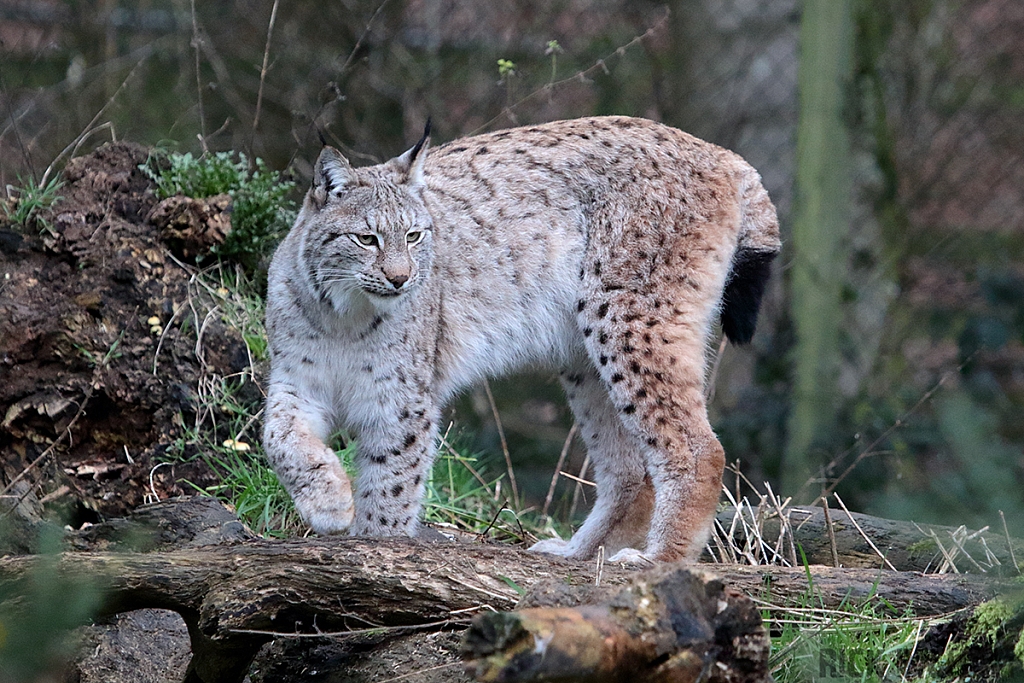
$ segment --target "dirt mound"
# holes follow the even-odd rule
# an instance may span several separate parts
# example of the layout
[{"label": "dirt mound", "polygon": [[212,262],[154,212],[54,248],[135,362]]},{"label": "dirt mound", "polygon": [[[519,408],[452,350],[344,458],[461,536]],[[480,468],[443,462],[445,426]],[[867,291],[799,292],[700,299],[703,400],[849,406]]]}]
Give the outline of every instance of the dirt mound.
[{"label": "dirt mound", "polygon": [[148,499],[178,495],[191,490],[181,479],[203,485],[213,482],[207,468],[198,462],[157,467],[162,456],[179,441],[197,408],[195,388],[203,376],[240,372],[249,363],[241,336],[211,315],[203,330],[202,357],[197,357],[196,329],[185,332],[172,320],[187,307],[195,308],[188,286],[195,270],[175,259],[155,226],[146,220],[157,201],[150,179],[138,168],[150,155],[145,147],[123,143],[108,145],[67,165],[60,199],[34,229],[0,224],[0,493],[17,478],[35,487],[35,494],[75,510],[68,522],[118,515]]}]

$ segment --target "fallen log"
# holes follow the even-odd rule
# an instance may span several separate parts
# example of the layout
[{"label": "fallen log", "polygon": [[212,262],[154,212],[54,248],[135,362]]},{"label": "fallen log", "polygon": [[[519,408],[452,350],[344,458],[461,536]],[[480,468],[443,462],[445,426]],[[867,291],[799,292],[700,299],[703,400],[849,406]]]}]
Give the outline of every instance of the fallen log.
[{"label": "fallen log", "polygon": [[[269,540],[252,538],[230,513],[208,499],[184,499],[139,509],[131,518],[74,533],[67,541],[74,548],[102,548],[108,550],[62,553],[56,560],[58,571],[72,577],[92,576],[103,582],[102,615],[152,607],[179,612],[188,626],[193,652],[189,682],[241,681],[258,647],[275,637],[384,628],[399,633],[414,629],[464,628],[474,610],[510,611],[517,607],[571,606],[603,600],[594,584],[620,586],[636,576],[635,568],[570,561],[527,553],[518,548],[476,543],[432,543],[411,539],[324,538]],[[984,575],[936,575],[874,569],[800,568],[715,564],[700,566],[714,572],[730,587],[771,604],[806,604],[808,597],[828,608],[870,599],[882,599],[896,611],[910,610],[919,615],[943,614],[979,603],[998,587]],[[38,558],[31,556],[0,557],[0,587],[33,574]],[[573,591],[552,591],[551,586],[565,586],[567,581],[576,585]],[[125,550],[152,548],[159,551],[130,553]]]},{"label": "fallen log", "polygon": [[[596,564],[572,562],[531,554],[515,548],[483,545],[425,543],[412,539],[315,538],[311,539],[263,540],[152,553],[69,552],[59,556],[58,571],[67,575],[101,577],[104,585],[103,613],[108,614],[149,607],[179,611],[188,626],[194,654],[188,681],[240,681],[258,647],[278,634],[338,632],[367,627],[440,627],[459,623],[468,611],[484,608],[513,610],[521,598],[518,590],[528,590],[546,579],[567,580],[588,584],[595,582]],[[814,588],[810,587],[804,568],[710,566],[731,587],[755,596],[799,602],[812,590],[825,606],[840,606],[845,600],[876,596],[886,599],[897,610],[908,608],[921,615],[944,613],[978,603],[992,593],[993,585],[981,575],[931,575],[861,569],[810,568]],[[17,580],[34,572],[35,556],[0,558],[0,583]],[[634,573],[625,567],[605,566],[602,571],[604,582],[622,584]]]},{"label": "fallen log", "polygon": [[586,681],[629,681],[637,683],[693,683],[699,680],[711,683],[758,683],[769,680],[768,659],[771,645],[757,608],[748,597],[724,586],[716,577],[670,565],[643,575],[601,602],[574,607],[539,607],[476,616],[465,637],[462,652],[478,681],[526,682],[547,680]]}]

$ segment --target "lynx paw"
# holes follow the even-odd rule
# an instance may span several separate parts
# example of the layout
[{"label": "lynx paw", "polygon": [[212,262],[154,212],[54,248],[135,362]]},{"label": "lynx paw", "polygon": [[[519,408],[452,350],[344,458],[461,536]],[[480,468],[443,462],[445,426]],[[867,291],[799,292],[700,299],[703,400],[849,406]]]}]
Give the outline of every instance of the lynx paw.
[{"label": "lynx paw", "polygon": [[568,557],[571,553],[569,546],[569,541],[564,540],[557,538],[552,538],[539,541],[529,548],[530,552],[544,553],[564,557]]},{"label": "lynx paw", "polygon": [[634,565],[643,566],[649,566],[654,564],[653,559],[639,550],[631,548],[623,548],[617,552],[608,559],[609,563]]},{"label": "lynx paw", "polygon": [[327,471],[316,482],[303,489],[294,496],[295,506],[300,515],[313,529],[319,535],[332,535],[345,533],[352,524],[354,516],[354,506],[351,485],[347,477],[342,474]]}]

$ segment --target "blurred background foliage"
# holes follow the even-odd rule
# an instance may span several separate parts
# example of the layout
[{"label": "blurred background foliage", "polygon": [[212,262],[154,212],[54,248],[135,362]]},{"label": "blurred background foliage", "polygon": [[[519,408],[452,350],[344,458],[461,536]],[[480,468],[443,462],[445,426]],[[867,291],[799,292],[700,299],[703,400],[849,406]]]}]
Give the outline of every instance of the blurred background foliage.
[{"label": "blurred background foliage", "polygon": [[[501,3],[460,0],[340,0],[328,3],[212,0],[0,0],[0,184],[17,186],[40,179],[47,167],[116,137],[196,154],[233,150],[307,183],[322,137],[360,164],[385,160],[414,143],[431,115],[436,143],[484,130],[594,114],[624,114],[658,119],[739,152],[760,170],[780,213],[786,242],[755,339],[749,349],[726,348],[716,380],[711,415],[729,456],[753,482],[770,481],[786,495],[815,495],[832,484],[859,509],[885,516],[972,526],[997,525],[999,509],[1019,535],[1024,528],[1024,87],[1024,6],[1019,0],[834,0],[845,7],[846,36],[832,47],[845,51],[834,71],[834,119],[844,140],[822,167],[845,176],[838,190],[801,174],[798,141],[808,113],[805,79],[828,59],[800,40],[814,3],[795,0],[517,0]],[[530,494],[540,498],[572,421],[555,382],[543,377],[494,384],[503,424]],[[482,388],[455,406],[455,419],[476,432],[477,446],[500,454],[497,432]],[[840,218],[793,233],[802,206],[818,197]],[[785,473],[797,450],[810,483]],[[811,311],[794,304],[810,291],[822,295]],[[814,277],[797,276],[803,263],[820,256]],[[582,447],[573,445],[569,469],[581,467]]]}]

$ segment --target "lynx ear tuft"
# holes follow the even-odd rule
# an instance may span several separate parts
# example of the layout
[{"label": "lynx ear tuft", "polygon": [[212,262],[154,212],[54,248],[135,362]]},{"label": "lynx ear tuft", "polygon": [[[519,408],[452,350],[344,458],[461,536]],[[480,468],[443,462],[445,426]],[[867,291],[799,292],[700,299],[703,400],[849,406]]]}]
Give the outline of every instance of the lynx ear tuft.
[{"label": "lynx ear tuft", "polygon": [[330,146],[325,146],[318,158],[314,168],[312,194],[317,206],[321,208],[326,204],[327,198],[332,192],[336,192],[355,182],[355,174],[348,160],[336,149]]},{"label": "lynx ear tuft", "polygon": [[424,176],[423,169],[430,142],[431,119],[428,117],[422,138],[410,149],[390,162],[402,178],[402,182],[409,184],[414,189],[422,188],[424,184]]}]

